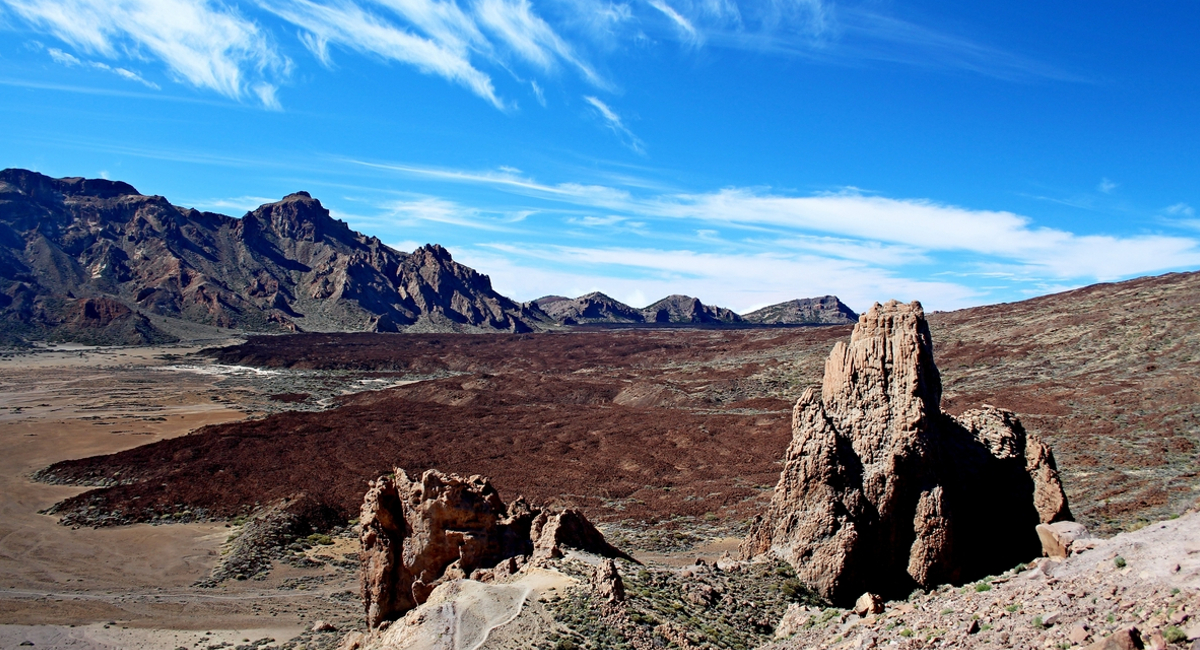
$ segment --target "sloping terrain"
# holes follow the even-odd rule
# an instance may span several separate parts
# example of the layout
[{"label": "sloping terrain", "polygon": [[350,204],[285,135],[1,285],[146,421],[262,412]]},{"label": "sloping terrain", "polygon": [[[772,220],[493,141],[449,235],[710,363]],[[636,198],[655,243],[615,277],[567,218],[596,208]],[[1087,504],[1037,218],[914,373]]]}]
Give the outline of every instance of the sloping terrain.
[{"label": "sloping terrain", "polygon": [[1026,301],[930,315],[937,362],[942,372],[944,407],[956,414],[985,402],[1017,412],[1028,430],[1038,433],[1053,447],[1075,516],[1106,535],[1131,524],[1161,519],[1179,512],[1198,497],[1200,476],[1200,272],[1143,278],[1115,284],[1102,284]]},{"label": "sloping terrain", "polygon": [[[367,481],[396,464],[416,472],[432,466],[447,472],[488,474],[506,499],[520,493],[545,504],[581,506],[595,521],[665,521],[689,515],[680,522],[701,527],[707,521],[736,525],[763,511],[790,437],[790,406],[805,387],[818,384],[830,347],[850,334],[848,326],[773,330],[633,330],[486,336],[439,335],[310,334],[262,337],[214,353],[223,363],[275,367],[371,370],[400,377],[444,373],[453,376],[345,399],[341,407],[318,413],[282,413],[258,420],[205,428],[191,435],[117,454],[55,464],[40,475],[47,481],[117,485],[84,494],[60,506],[68,521],[91,522],[119,510],[112,524],[192,507],[222,517],[281,496],[307,496],[305,508],[316,516],[351,517]],[[1103,534],[1184,511],[1200,490],[1196,445],[1200,444],[1199,275],[1193,272],[1097,286],[1023,302],[928,316],[944,387],[943,409],[956,414],[985,403],[1009,409],[1053,448],[1075,517]]]},{"label": "sloping terrain", "polygon": [[433,244],[408,255],[394,250],[374,238],[354,232],[304,191],[249,212],[241,219],[174,206],[161,196],[144,196],[128,184],[97,179],[54,179],[27,170],[0,170],[0,332],[6,340],[49,337],[99,343],[145,343],[172,339],[172,322],[257,331],[530,331],[548,319],[542,314],[495,293],[487,277],[454,262],[446,250]]}]

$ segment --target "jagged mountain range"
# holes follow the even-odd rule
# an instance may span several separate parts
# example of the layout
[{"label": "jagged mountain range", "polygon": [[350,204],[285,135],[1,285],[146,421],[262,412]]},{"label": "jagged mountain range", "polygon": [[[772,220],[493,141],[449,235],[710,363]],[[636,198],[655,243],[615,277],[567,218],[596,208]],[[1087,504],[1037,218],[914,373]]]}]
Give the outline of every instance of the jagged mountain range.
[{"label": "jagged mountain range", "polygon": [[[255,331],[527,332],[573,324],[604,323],[786,324],[851,322],[823,319],[829,312],[791,310],[771,321],[740,315],[686,296],[670,296],[640,311],[597,292],[573,299],[551,296],[523,304],[496,293],[488,277],[454,261],[447,249],[431,244],[406,254],[349,228],[306,192],[297,192],[236,218],[173,205],[163,197],[144,195],[127,183],[101,179],[53,178],[25,169],[0,170],[0,342],[45,338],[97,343],[143,343],[167,341],[215,328]],[[857,317],[833,296],[797,302],[830,301],[853,321]]]}]

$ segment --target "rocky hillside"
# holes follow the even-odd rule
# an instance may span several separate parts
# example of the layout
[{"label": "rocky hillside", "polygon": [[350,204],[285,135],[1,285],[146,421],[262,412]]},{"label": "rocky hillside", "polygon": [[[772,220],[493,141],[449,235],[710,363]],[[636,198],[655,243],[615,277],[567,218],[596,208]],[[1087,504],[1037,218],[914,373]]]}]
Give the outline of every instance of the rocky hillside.
[{"label": "rocky hillside", "polygon": [[561,296],[548,296],[532,301],[544,312],[559,323],[566,325],[601,323],[644,323],[645,318],[641,311],[599,292],[594,292],[572,299]]},{"label": "rocky hillside", "polygon": [[926,593],[916,591],[907,600],[856,611],[793,605],[775,628],[775,637],[786,640],[759,650],[797,650],[805,648],[1065,648],[1092,650],[1195,648],[1200,645],[1200,559],[1196,552],[1196,540],[1200,530],[1200,516],[1192,512],[1174,520],[1155,523],[1142,529],[1105,540],[1094,540],[1067,558],[1046,558],[958,588],[948,585]]},{"label": "rocky hillside", "polygon": [[699,299],[688,296],[675,294],[666,297],[641,310],[646,322],[651,323],[732,324],[741,323],[742,319],[737,313],[725,308],[703,304]]},{"label": "rocky hillside", "polygon": [[748,322],[769,325],[824,324],[855,324],[858,320],[858,315],[835,296],[829,295],[816,298],[797,299],[765,307],[743,315],[743,319]]},{"label": "rocky hillside", "polygon": [[496,294],[487,277],[453,261],[446,250],[434,244],[405,255],[351,229],[305,192],[295,193],[237,218],[175,206],[160,196],[145,196],[126,183],[82,178],[55,179],[30,171],[11,169],[0,172],[0,314],[4,339],[57,337],[99,343],[141,343],[172,339],[175,331],[192,324],[257,331],[531,331],[548,320],[542,313]]}]

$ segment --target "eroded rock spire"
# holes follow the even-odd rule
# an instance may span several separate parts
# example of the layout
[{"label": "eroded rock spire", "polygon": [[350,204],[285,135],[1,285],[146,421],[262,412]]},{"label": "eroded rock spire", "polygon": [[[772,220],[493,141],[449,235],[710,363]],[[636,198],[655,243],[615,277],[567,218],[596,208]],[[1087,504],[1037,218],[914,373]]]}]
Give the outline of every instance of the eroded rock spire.
[{"label": "eroded rock spire", "polygon": [[744,558],[771,553],[790,561],[801,579],[838,604],[848,604],[865,591],[902,596],[915,588],[995,574],[1036,556],[1040,548],[1035,525],[1071,517],[1050,449],[1035,435],[1027,433],[1012,412],[989,407],[953,417],[940,411],[941,379],[934,362],[932,340],[920,303],[874,305],[856,326],[848,344],[839,342],[828,357],[821,391],[807,390],[793,409],[793,437],[768,513],[759,519],[741,548]]}]

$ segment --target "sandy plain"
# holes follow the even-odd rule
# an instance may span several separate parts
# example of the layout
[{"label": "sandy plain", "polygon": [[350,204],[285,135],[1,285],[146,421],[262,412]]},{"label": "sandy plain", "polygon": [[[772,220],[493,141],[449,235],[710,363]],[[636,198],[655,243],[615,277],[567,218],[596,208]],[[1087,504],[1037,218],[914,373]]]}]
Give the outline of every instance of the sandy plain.
[{"label": "sandy plain", "polygon": [[[200,426],[254,417],[270,407],[267,387],[253,371],[223,368],[187,356],[200,347],[110,348],[59,346],[0,356],[0,629],[0,648],[17,647],[28,640],[37,647],[90,648],[154,648],[201,647],[271,638],[279,642],[294,637],[327,612],[353,609],[329,600],[329,594],[353,589],[344,576],[321,576],[329,571],[281,567],[266,581],[231,582],[212,590],[192,586],[211,572],[231,529],[223,523],[143,524],[96,529],[60,526],[57,517],[40,513],[57,502],[89,488],[32,482],[31,473],[60,460],[110,453],[189,433]],[[279,588],[308,578],[312,589]]]}]

